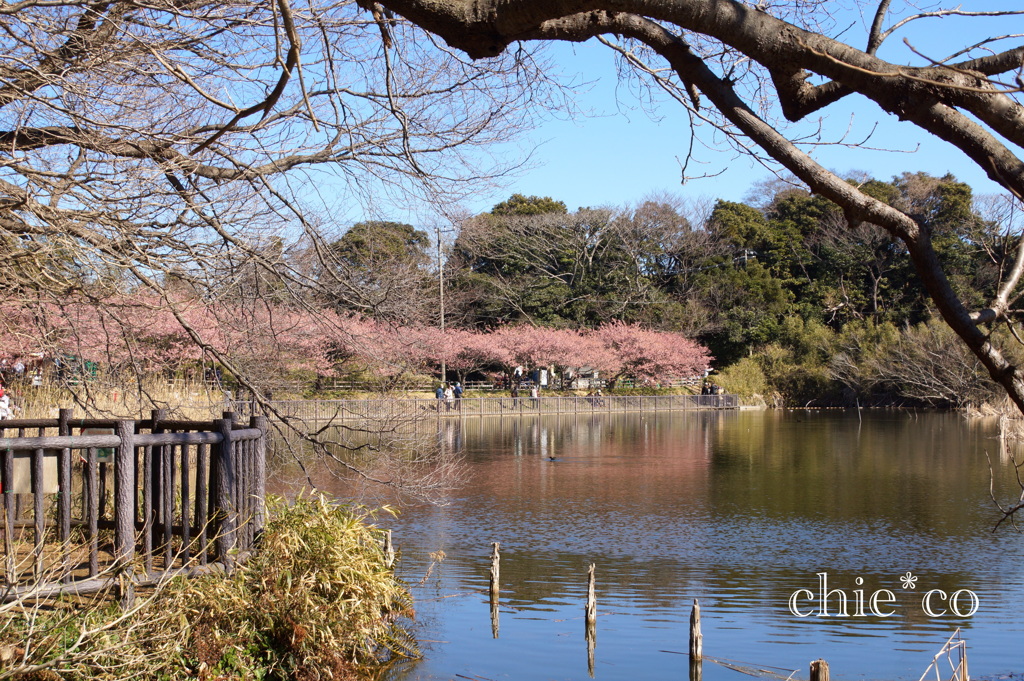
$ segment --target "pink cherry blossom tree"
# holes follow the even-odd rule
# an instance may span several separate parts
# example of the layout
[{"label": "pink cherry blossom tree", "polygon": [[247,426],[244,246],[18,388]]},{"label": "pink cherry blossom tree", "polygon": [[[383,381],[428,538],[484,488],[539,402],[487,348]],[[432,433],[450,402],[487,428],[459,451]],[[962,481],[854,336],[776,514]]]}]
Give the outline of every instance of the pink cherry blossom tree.
[{"label": "pink cherry blossom tree", "polygon": [[415,338],[423,365],[429,367],[431,371],[438,371],[443,363],[447,371],[454,371],[459,381],[464,383],[468,374],[494,364],[504,364],[505,358],[501,349],[495,346],[489,334],[465,329],[447,329],[443,331],[436,327],[415,327],[403,329],[402,333]]},{"label": "pink cherry blossom tree", "polygon": [[608,352],[603,355],[595,355],[592,361],[594,367],[604,371],[609,375],[608,384],[611,390],[619,380],[627,377],[639,382],[647,382],[700,375],[709,367],[712,358],[705,347],[679,334],[652,330],[618,321],[605,324],[591,332],[591,336],[599,341]]},{"label": "pink cherry blossom tree", "polygon": [[500,364],[508,380],[512,381],[516,367],[522,367],[526,370],[545,368],[551,366],[576,366],[581,338],[581,334],[573,330],[525,325],[501,327],[489,334],[490,340],[501,355]]}]

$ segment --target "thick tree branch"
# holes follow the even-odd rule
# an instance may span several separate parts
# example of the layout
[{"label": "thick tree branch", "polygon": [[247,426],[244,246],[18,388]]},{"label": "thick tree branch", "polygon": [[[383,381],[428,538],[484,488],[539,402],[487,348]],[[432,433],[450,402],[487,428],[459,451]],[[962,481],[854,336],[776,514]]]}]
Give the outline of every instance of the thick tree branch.
[{"label": "thick tree branch", "polygon": [[866,52],[870,55],[875,55],[877,51],[884,39],[882,35],[882,27],[890,5],[892,0],[881,0],[875,14],[870,31]]},{"label": "thick tree branch", "polygon": [[347,160],[353,157],[353,149],[335,150],[329,147],[310,154],[297,154],[286,156],[264,164],[221,167],[202,163],[164,144],[145,139],[131,140],[120,140],[105,137],[99,134],[73,127],[50,126],[42,128],[26,128],[10,131],[0,131],[0,148],[16,151],[25,151],[49,146],[68,145],[123,158],[148,159],[160,164],[177,169],[186,174],[216,181],[251,180],[257,177],[271,175],[299,166]]},{"label": "thick tree branch", "polygon": [[[420,0],[389,0],[388,5],[475,57],[497,54],[513,41],[543,38],[579,41],[592,34],[596,26],[620,15],[663,21],[719,40],[768,68],[779,86],[784,114],[794,121],[853,91],[874,100],[883,110],[914,123],[963,149],[995,180],[1020,197],[1024,197],[1024,166],[1007,147],[955,109],[964,109],[1010,141],[1024,147],[1024,107],[990,86],[983,74],[941,66],[918,68],[896,66],[826,36],[805,30],[733,0],[692,0],[682,3],[665,0],[616,0],[608,3],[591,0],[561,0],[557,2],[424,2]],[[833,82],[814,88],[803,81],[806,70],[828,77]]]},{"label": "thick tree branch", "polygon": [[1024,47],[1018,47],[996,54],[953,64],[951,68],[961,71],[973,71],[988,76],[992,76],[1020,69],[1024,64]]},{"label": "thick tree branch", "polygon": [[850,89],[835,81],[831,81],[820,86],[813,86],[806,82],[811,75],[803,70],[794,72],[784,73],[772,69],[771,75],[777,91],[783,114],[788,120],[796,122],[813,113],[836,102],[851,93]]},{"label": "thick tree branch", "polygon": [[[0,108],[48,84],[55,76],[65,74],[69,71],[87,67],[88,63],[97,57],[99,46],[108,44],[120,29],[120,24],[128,8],[128,2],[111,3],[104,0],[86,6],[79,17],[75,28],[60,47],[45,56],[39,64],[27,66],[20,70],[0,69],[0,79],[4,84],[0,89]],[[116,51],[108,48],[106,58],[115,58]]]}]

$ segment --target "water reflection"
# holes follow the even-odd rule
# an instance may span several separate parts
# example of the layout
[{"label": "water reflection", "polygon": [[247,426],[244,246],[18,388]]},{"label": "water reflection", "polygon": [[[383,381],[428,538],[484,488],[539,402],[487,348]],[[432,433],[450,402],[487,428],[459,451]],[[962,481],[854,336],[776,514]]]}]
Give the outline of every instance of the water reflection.
[{"label": "water reflection", "polygon": [[[975,675],[1024,671],[1016,644],[1024,630],[1018,612],[1024,582],[1021,539],[1011,532],[990,533],[996,514],[988,496],[989,472],[985,451],[999,451],[989,427],[954,415],[930,414],[812,412],[700,412],[690,413],[445,421],[439,442],[465,455],[467,482],[447,497],[447,506],[410,505],[394,525],[403,575],[417,583],[431,564],[430,553],[443,549],[448,558],[416,592],[424,638],[436,640],[425,661],[408,672],[408,679],[467,678],[678,678],[684,674],[690,602],[701,598],[706,655],[806,671],[808,661],[824,656],[834,678],[917,678],[954,627],[963,626]],[[787,608],[795,589],[815,589],[820,571],[853,602],[855,589],[893,591],[892,617],[844,617],[795,617]],[[924,591],[971,589],[980,599],[979,611],[970,618],[928,617],[920,604]],[[598,563],[597,595],[601,648],[588,636],[587,666],[577,663],[586,591],[586,568]],[[492,542],[501,542],[501,608],[492,608],[488,633],[488,559]],[[997,489],[1013,495],[1012,465],[995,457]],[[317,481],[345,499],[361,491],[325,476]],[[713,663],[701,670],[708,681],[739,675]],[[899,577],[909,571],[918,577],[916,590],[902,589]]]}]

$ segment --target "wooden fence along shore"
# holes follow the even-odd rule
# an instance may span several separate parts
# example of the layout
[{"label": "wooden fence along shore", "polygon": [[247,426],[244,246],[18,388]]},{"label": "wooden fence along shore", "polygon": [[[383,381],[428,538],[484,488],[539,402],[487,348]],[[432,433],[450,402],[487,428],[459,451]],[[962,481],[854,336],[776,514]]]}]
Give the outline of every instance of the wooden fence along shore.
[{"label": "wooden fence along shore", "polygon": [[[588,396],[542,396],[533,398],[528,395],[517,397],[481,397],[463,398],[449,401],[434,399],[386,399],[294,400],[271,401],[271,413],[282,419],[314,423],[433,417],[452,418],[484,416],[523,417],[558,414],[586,414],[673,411],[707,409],[738,409],[739,401],[737,395]],[[247,401],[235,401],[227,403],[232,410],[242,415],[263,413],[259,406]]]},{"label": "wooden fence along shore", "polygon": [[144,420],[75,419],[71,409],[61,409],[57,419],[0,420],[0,481],[2,485],[3,597],[7,601],[26,596],[44,597],[62,593],[91,593],[116,585],[121,602],[131,602],[135,586],[151,584],[177,573],[198,573],[218,568],[230,570],[238,557],[251,549],[265,522],[265,477],[266,419],[255,415],[246,426],[237,422],[233,413],[225,412],[222,419],[205,422],[169,420],[161,409]]}]

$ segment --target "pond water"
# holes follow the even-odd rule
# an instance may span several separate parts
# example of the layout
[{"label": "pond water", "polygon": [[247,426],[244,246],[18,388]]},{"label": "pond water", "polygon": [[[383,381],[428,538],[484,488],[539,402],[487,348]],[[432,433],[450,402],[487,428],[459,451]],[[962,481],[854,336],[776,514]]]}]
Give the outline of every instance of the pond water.
[{"label": "pond water", "polygon": [[[989,424],[954,415],[889,412],[699,412],[523,419],[476,419],[443,424],[442,444],[465,454],[466,481],[439,506],[410,504],[391,525],[400,555],[400,571],[417,599],[417,630],[426,658],[395,675],[395,679],[687,679],[687,641],[691,603],[701,601],[705,655],[785,677],[806,678],[809,661],[824,657],[835,679],[918,679],[957,626],[967,643],[971,676],[998,677],[1024,671],[1024,538],[1007,526],[991,532],[998,515],[989,495],[989,451],[1002,498],[1018,495],[1011,462]],[[583,619],[589,563],[596,564],[597,632],[591,661],[588,656]],[[491,542],[500,542],[502,593],[495,623],[487,594]],[[702,675],[709,681],[744,678],[734,667],[705,662]],[[820,583],[824,578],[831,593],[822,614]]]}]

